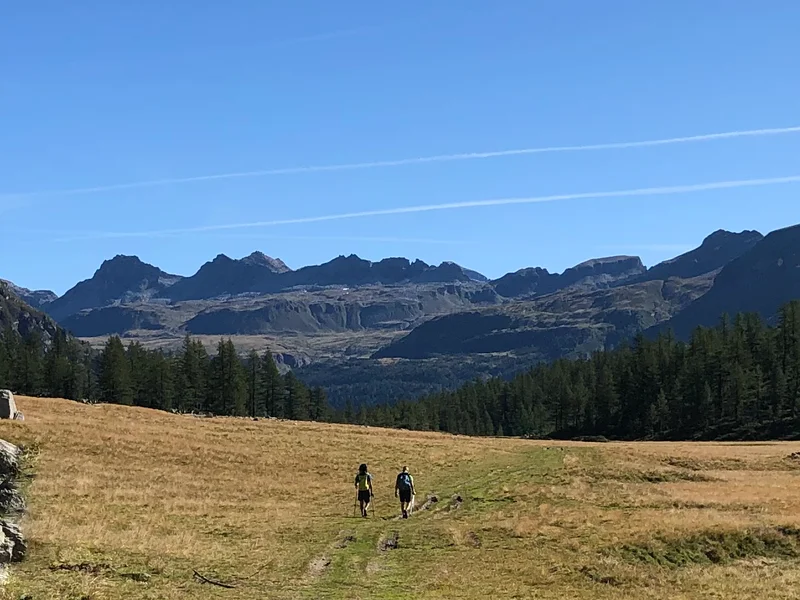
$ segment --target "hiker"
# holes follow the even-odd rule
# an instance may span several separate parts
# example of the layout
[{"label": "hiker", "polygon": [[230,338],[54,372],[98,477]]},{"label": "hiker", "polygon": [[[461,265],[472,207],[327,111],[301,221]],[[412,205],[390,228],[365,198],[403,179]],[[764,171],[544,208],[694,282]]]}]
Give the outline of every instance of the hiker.
[{"label": "hiker", "polygon": [[402,517],[407,520],[409,511],[411,509],[415,493],[413,478],[408,471],[408,466],[403,466],[401,473],[399,473],[396,480],[395,493],[396,498],[399,495]]},{"label": "hiker", "polygon": [[357,496],[361,509],[362,517],[366,518],[368,515],[368,509],[373,496],[372,477],[370,473],[368,472],[366,464],[361,464],[355,479],[355,487],[357,491]]}]

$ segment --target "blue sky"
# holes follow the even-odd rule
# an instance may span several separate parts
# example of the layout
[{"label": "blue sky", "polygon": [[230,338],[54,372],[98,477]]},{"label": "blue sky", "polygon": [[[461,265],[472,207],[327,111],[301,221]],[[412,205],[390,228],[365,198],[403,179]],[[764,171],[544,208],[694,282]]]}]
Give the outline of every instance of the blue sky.
[{"label": "blue sky", "polygon": [[[352,253],[370,259],[401,255],[434,263],[450,259],[493,277],[534,264],[558,271],[593,256],[636,253],[649,265],[693,247],[716,228],[769,230],[800,222],[799,183],[738,187],[683,194],[575,198],[556,201],[467,207],[314,221],[314,217],[509,198],[532,198],[800,175],[800,132],[579,152],[555,152],[198,180],[118,188],[122,184],[299,167],[370,163],[432,156],[675,138],[723,132],[800,126],[799,4],[793,1],[555,2],[521,0],[402,3],[236,0],[230,3],[59,1],[18,3],[0,19],[0,230],[5,243],[0,275],[24,286],[63,292],[116,253],[134,254],[171,272],[189,275],[220,252],[237,258],[257,249],[297,267]],[[198,231],[223,225],[290,220],[301,222]],[[181,229],[169,236],[146,233]]]}]

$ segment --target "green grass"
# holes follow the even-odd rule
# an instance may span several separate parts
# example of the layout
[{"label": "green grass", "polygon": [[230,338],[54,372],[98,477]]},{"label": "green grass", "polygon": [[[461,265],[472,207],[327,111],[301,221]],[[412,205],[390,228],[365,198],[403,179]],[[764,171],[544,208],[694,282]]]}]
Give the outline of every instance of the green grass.
[{"label": "green grass", "polygon": [[[522,542],[481,525],[483,517],[503,507],[532,500],[529,493],[519,490],[520,486],[543,485],[556,482],[563,467],[563,453],[539,448],[532,448],[526,451],[476,465],[464,465],[438,474],[430,492],[440,498],[430,509],[413,513],[408,520],[396,520],[400,505],[393,497],[376,499],[380,517],[342,519],[339,526],[351,529],[357,541],[327,553],[331,560],[330,566],[320,574],[303,594],[310,598],[384,598],[389,599],[429,597],[453,590],[434,581],[431,565],[445,564],[467,554],[473,558],[488,550],[514,551],[522,548]],[[397,535],[397,548],[383,551],[379,547],[381,539]],[[468,534],[461,543],[454,539],[454,531],[464,530]],[[459,496],[463,501],[454,509],[453,496]],[[417,508],[425,499],[417,497]]]}]

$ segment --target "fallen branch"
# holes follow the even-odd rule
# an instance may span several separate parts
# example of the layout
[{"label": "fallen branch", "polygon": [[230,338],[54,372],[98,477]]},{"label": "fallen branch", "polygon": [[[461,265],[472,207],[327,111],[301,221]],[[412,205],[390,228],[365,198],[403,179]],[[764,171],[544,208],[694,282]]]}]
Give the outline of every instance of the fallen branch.
[{"label": "fallen branch", "polygon": [[228,589],[234,589],[236,585],[229,584],[222,582],[213,580],[206,577],[202,575],[195,570],[193,571],[195,578],[196,578],[203,583],[207,583]]}]

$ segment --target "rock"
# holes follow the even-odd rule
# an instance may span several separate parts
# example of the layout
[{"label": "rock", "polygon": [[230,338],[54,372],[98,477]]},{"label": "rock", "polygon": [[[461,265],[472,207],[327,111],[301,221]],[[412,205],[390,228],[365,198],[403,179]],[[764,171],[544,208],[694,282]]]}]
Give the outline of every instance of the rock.
[{"label": "rock", "polygon": [[26,508],[26,504],[19,490],[11,477],[0,483],[0,515],[4,515],[15,514],[19,515],[25,512]]},{"label": "rock", "polygon": [[13,477],[19,472],[19,458],[21,454],[20,448],[4,440],[0,440],[0,477]]},{"label": "rock", "polygon": [[0,520],[0,563],[18,562],[24,559],[27,550],[27,545],[23,538],[19,526],[4,520]]},{"label": "rock", "polygon": [[13,419],[17,412],[15,401],[13,394],[10,390],[0,390],[0,419]]},{"label": "rock", "polygon": [[378,549],[383,552],[396,549],[399,547],[399,532],[395,531],[386,537],[382,537],[379,541],[378,545]]}]

